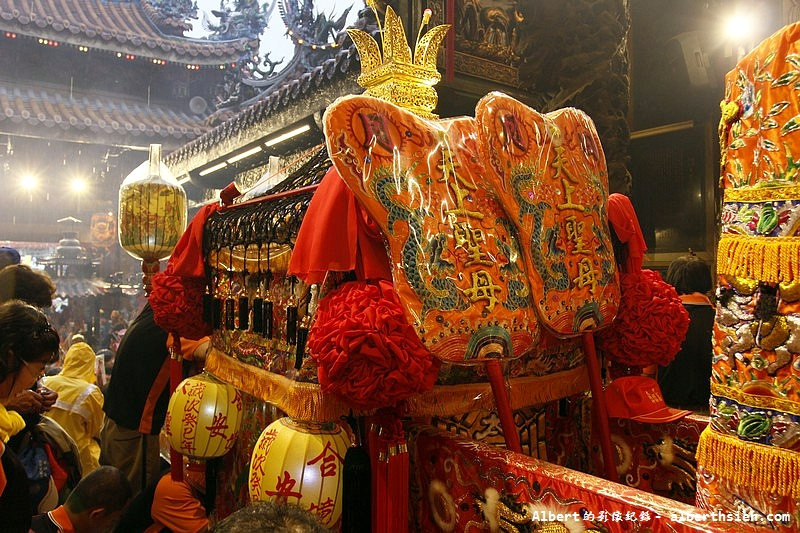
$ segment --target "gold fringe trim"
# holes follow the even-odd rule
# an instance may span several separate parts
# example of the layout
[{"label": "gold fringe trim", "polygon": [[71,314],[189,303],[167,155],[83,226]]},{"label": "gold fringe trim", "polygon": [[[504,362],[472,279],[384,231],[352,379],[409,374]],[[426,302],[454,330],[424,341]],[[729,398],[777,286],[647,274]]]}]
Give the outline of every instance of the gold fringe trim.
[{"label": "gold fringe trim", "polygon": [[[489,382],[446,386],[436,386],[431,390],[407,400],[410,416],[451,416],[475,410],[492,410],[495,406],[495,400]],[[511,408],[518,409],[548,402],[583,392],[589,388],[589,381],[586,367],[582,365],[573,369],[543,376],[531,376],[508,379]]]},{"label": "gold fringe trim", "polygon": [[[315,422],[324,422],[336,419],[350,412],[350,407],[329,395],[324,395],[317,384],[297,382],[240,361],[213,347],[206,358],[205,371],[243,391],[271,403],[292,417]],[[412,417],[451,416],[474,410],[490,410],[494,408],[495,402],[489,383],[436,386],[431,390],[407,400],[407,415]],[[543,403],[580,393],[590,388],[585,365],[573,369],[544,376],[533,376],[509,379],[511,406],[515,409]]]},{"label": "gold fringe trim", "polygon": [[262,400],[270,402],[291,417],[314,422],[329,422],[349,413],[349,408],[343,403],[329,395],[323,395],[318,384],[298,382],[239,361],[214,347],[210,351],[205,362],[205,371],[241,390]]},{"label": "gold fringe trim", "polygon": [[717,273],[733,276],[754,279],[764,282],[778,283],[783,282],[789,282],[800,277],[800,238],[792,237],[752,237],[729,235],[723,235],[719,243],[717,255]]},{"label": "gold fringe trim", "polygon": [[728,398],[738,403],[752,407],[778,411],[793,415],[800,416],[800,403],[786,399],[750,394],[738,389],[712,382],[711,385],[711,392],[713,396]]},{"label": "gold fringe trim", "polygon": [[790,186],[753,188],[729,189],[724,189],[723,198],[723,202],[760,202],[786,200],[795,200],[800,199],[800,185],[792,185]]},{"label": "gold fringe trim", "polygon": [[800,498],[800,453],[739,440],[735,437],[731,437],[720,434],[707,427],[700,436],[697,452],[697,465],[712,473],[728,480],[741,487],[753,488],[763,493]]}]

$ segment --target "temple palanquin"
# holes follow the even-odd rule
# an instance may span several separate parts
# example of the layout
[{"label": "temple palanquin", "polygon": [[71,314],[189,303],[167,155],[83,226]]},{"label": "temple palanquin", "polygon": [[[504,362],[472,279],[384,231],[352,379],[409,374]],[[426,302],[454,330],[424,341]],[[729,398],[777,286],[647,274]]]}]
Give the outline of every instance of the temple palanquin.
[{"label": "temple palanquin", "polygon": [[[266,464],[276,424],[317,434],[346,418],[400,494],[395,500],[373,490],[373,531],[752,531],[750,524],[714,522],[694,506],[699,486],[695,456],[709,417],[694,413],[671,422],[616,417],[610,423],[595,402],[599,369],[589,369],[595,360],[591,321],[606,321],[599,312],[559,324],[570,295],[539,299],[540,334],[532,309],[536,306],[534,273],[556,271],[562,228],[576,255],[592,255],[582,247],[584,226],[607,232],[605,204],[609,192],[629,192],[629,46],[632,7],[624,0],[569,0],[563,3],[507,0],[370,1],[376,9],[361,9],[350,37],[343,31],[346,14],[322,15],[312,0],[279,0],[263,10],[256,5],[256,26],[276,4],[296,53],[283,70],[267,56],[257,57],[252,32],[231,38],[230,23],[206,41],[182,39],[191,5],[148,2],[6,5],[0,0],[0,134],[6,134],[6,155],[29,143],[62,171],[51,173],[67,180],[68,151],[94,151],[93,160],[117,158],[116,167],[130,170],[144,158],[136,149],[152,142],[165,144],[164,162],[185,187],[195,207],[203,203],[191,241],[200,260],[195,277],[164,271],[166,276],[184,277],[188,313],[176,313],[174,334],[192,318],[212,333],[205,370],[244,394],[236,409],[245,414],[237,441],[222,460],[218,481],[216,514],[226,516],[259,491],[286,496],[336,526],[342,506],[321,489],[315,501],[303,501],[287,471],[257,471]],[[368,402],[384,392],[373,380],[340,378],[342,385],[358,381],[361,404],[328,391],[332,366],[320,356],[322,318],[348,335],[365,318],[346,314],[358,306],[387,308],[388,297],[358,267],[331,262],[321,270],[291,270],[290,259],[309,251],[335,251],[364,236],[394,269],[384,278],[411,311],[397,322],[409,327],[396,337],[427,342],[424,350],[406,345],[396,351],[437,356],[423,373],[429,388],[394,404]],[[569,150],[595,162],[594,193],[557,206],[578,212],[597,208],[598,222],[542,218],[545,206],[506,194],[478,166],[493,159],[462,139],[483,138],[499,157],[484,169],[502,176],[501,160],[511,167],[514,121],[579,107],[586,115],[577,128],[554,121],[529,138],[552,135],[553,154]],[[372,97],[358,83],[368,61],[350,38],[373,39],[386,51],[386,20],[413,33],[419,21],[451,27],[430,67],[442,75],[435,116],[419,117]],[[550,175],[565,199],[579,182],[573,176],[554,178],[566,167],[560,155],[539,167],[533,156],[513,176]],[[790,517],[773,518],[772,509],[752,501],[745,510],[759,525],[790,531],[797,523],[796,503]],[[617,283],[614,270],[591,270],[592,276],[564,277],[561,289]],[[412,203],[432,190],[452,217],[435,220],[435,207]],[[317,198],[333,198],[317,226],[308,214]],[[768,428],[760,412],[743,427],[761,438]],[[302,457],[301,465],[340,465],[344,458]],[[442,184],[463,169],[452,195]],[[230,184],[250,192],[233,203]],[[278,410],[300,422],[272,422]],[[580,302],[585,308],[611,309],[615,305]],[[331,227],[356,221],[349,234]],[[528,231],[520,255],[515,235]],[[612,253],[605,237],[599,247],[608,256]],[[484,276],[458,277],[470,268]],[[304,224],[314,238],[299,239]],[[681,126],[713,131],[702,123]]]},{"label": "temple palanquin", "polygon": [[[258,472],[251,461],[260,456],[252,445],[261,430],[262,460],[270,453],[268,403],[294,419],[323,424],[360,411],[325,390],[323,361],[297,332],[316,326],[313,307],[350,281],[329,274],[348,268],[329,268],[319,281],[307,281],[289,264],[303,249],[300,236],[316,199],[333,194],[324,181],[338,173],[378,223],[392,258],[394,287],[403,298],[404,282],[436,303],[425,302],[415,320],[437,306],[464,303],[447,291],[449,279],[435,276],[453,267],[442,252],[449,239],[430,230],[423,213],[430,206],[412,204],[418,186],[422,198],[447,178],[448,164],[427,167],[444,172],[445,177],[410,170],[440,156],[421,142],[413,156],[407,144],[438,135],[442,145],[458,143],[447,128],[482,120],[507,104],[519,118],[569,107],[581,108],[593,121],[607,161],[607,190],[630,192],[631,178],[628,172],[629,36],[631,11],[627,2],[536,2],[441,0],[429,2],[376,2],[378,17],[363,9],[356,26],[386,49],[387,31],[380,21],[388,11],[407,28],[415,28],[419,20],[453,25],[438,56],[438,117],[425,122],[366,97],[341,98],[364,92],[357,82],[369,62],[342,33],[318,31],[331,21],[314,18],[312,2],[284,2],[280,5],[305,23],[287,27],[298,48],[289,74],[240,81],[237,98],[214,115],[215,127],[170,153],[164,161],[173,172],[206,191],[206,200],[217,200],[216,192],[233,182],[242,192],[263,181],[241,201],[207,211],[203,222],[204,298],[210,302],[206,323],[214,332],[206,370],[245,393],[243,433],[226,459],[222,484],[250,472],[250,484],[276,490],[273,473]],[[502,368],[513,425],[504,424],[500,390],[490,389],[490,369],[444,358],[433,388],[402,403],[410,457],[411,530],[569,531],[750,530],[749,521],[778,529],[791,528],[756,503],[746,511],[754,520],[713,519],[693,507],[698,490],[696,449],[709,418],[694,413],[673,423],[613,418],[610,431],[616,469],[602,449],[597,412],[589,397],[588,361],[594,354],[576,339],[551,339],[545,334],[529,342],[540,351],[535,363],[522,356]],[[435,342],[455,343],[470,327],[445,314],[440,325],[413,323],[432,352],[445,353]],[[326,239],[333,218],[320,221],[315,249],[345,247],[344,240]],[[218,511],[223,515],[248,499],[244,485],[220,501]],[[477,201],[485,184],[463,180],[470,192],[455,191],[450,199]],[[376,524],[373,513],[373,531],[405,530],[405,522]],[[500,286],[475,284],[461,293],[486,295]],[[574,516],[556,524],[538,514],[542,510]],[[472,244],[454,223],[453,240],[465,250]],[[323,519],[322,497],[308,505],[298,496],[297,501]],[[484,213],[452,209],[445,212],[482,219]],[[486,445],[516,447],[533,460]],[[501,312],[488,312],[496,327],[503,328]],[[520,101],[491,95],[474,107],[490,91],[501,91]],[[623,485],[612,485],[584,473],[618,480]],[[430,269],[417,267],[429,252]],[[408,507],[393,515],[408,519]],[[412,243],[411,234],[425,237]]]}]

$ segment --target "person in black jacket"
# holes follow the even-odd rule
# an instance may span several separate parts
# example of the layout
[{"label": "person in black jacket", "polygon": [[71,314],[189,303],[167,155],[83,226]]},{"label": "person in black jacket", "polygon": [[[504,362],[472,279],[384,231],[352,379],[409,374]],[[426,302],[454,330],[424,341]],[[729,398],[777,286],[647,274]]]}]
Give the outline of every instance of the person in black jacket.
[{"label": "person in black jacket", "polygon": [[677,259],[670,264],[665,280],[675,288],[690,316],[689,329],[680,351],[669,365],[658,369],[658,381],[667,404],[673,407],[703,411],[707,411],[710,394],[710,387],[712,352],[712,332],[715,313],[715,309],[708,296],[712,288],[712,278],[709,266],[697,256],[692,254]]},{"label": "person in black jacket", "polygon": [[[111,378],[106,389],[104,406],[105,418],[100,437],[101,445],[100,464],[115,466],[125,473],[136,493],[143,490],[158,478],[160,467],[159,432],[164,423],[169,399],[169,367],[168,334],[155,323],[152,309],[148,302],[127,328],[117,351]],[[200,341],[183,340],[181,344],[185,364],[195,355],[203,355],[208,344],[207,338]]]},{"label": "person in black jacket", "polygon": [[110,381],[106,390],[104,407],[105,419],[101,432],[101,452],[100,463],[115,466],[125,474],[136,492],[144,488],[157,476],[160,469],[159,443],[158,434],[165,418],[168,399],[169,370],[168,365],[167,333],[154,322],[152,310],[148,303],[131,323],[120,343]]}]

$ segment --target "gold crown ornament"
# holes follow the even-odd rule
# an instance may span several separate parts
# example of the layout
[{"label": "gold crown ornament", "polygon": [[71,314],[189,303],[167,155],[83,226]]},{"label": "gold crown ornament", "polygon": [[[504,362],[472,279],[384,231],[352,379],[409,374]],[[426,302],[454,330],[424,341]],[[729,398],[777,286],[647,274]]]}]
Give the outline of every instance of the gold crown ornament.
[{"label": "gold crown ornament", "polygon": [[404,108],[424,118],[438,118],[432,111],[437,106],[438,97],[434,87],[442,78],[436,67],[437,52],[451,25],[438,25],[422,35],[423,28],[430,21],[431,10],[426,8],[419,30],[413,57],[407,40],[403,24],[401,20],[391,7],[387,5],[384,27],[380,28],[380,22],[374,0],[366,0],[375,13],[379,28],[383,35],[383,49],[382,53],[376,40],[366,32],[356,29],[346,29],[355,44],[361,59],[361,73],[356,81],[367,90],[365,94],[387,101]]}]

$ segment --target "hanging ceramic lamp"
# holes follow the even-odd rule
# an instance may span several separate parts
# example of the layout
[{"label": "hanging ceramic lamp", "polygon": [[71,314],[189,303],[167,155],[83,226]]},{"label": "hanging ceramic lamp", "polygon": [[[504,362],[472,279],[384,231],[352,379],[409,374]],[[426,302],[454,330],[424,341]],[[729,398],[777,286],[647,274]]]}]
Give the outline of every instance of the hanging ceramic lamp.
[{"label": "hanging ceramic lamp", "polygon": [[151,144],[149,150],[149,158],[130,173],[121,184],[119,194],[119,239],[121,247],[133,257],[142,261],[143,279],[146,293],[150,293],[150,277],[159,270],[159,261],[169,256],[187,226],[187,198],[184,190],[161,161],[161,144]]}]

